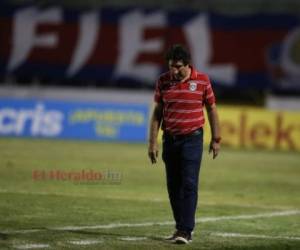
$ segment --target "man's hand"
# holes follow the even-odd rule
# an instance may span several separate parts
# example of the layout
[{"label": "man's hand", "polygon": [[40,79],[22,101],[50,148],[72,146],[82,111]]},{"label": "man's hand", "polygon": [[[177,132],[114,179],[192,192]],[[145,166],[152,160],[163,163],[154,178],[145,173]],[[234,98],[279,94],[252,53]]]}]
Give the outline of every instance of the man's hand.
[{"label": "man's hand", "polygon": [[148,149],[148,155],[150,159],[152,164],[155,164],[157,162],[158,154],[158,148],[157,143],[150,143]]},{"label": "man's hand", "polygon": [[221,137],[220,136],[220,130],[218,114],[217,109],[215,104],[211,104],[213,105],[206,105],[206,106],[208,117],[209,122],[211,130],[212,139],[209,146],[209,153],[213,152],[213,158],[214,160],[217,156],[219,152],[220,148]]},{"label": "man's hand", "polygon": [[209,150],[209,155],[212,151],[213,153],[213,158],[214,160],[217,156],[219,152],[220,148],[220,142],[218,142],[214,140],[213,139],[210,143]]},{"label": "man's hand", "polygon": [[155,103],[151,119],[150,123],[149,140],[148,155],[152,163],[153,164],[157,162],[158,154],[158,148],[157,139],[158,133],[160,126],[162,118],[162,112],[163,106],[162,108],[162,103]]}]

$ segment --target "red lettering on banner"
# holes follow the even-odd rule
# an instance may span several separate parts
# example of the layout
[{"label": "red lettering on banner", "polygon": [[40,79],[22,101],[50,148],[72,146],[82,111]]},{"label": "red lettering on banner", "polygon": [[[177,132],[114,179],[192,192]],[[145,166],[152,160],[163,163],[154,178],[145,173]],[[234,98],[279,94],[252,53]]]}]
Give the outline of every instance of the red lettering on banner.
[{"label": "red lettering on banner", "polygon": [[267,136],[268,138],[271,134],[271,130],[269,125],[265,123],[259,122],[252,126],[250,130],[250,138],[253,143],[254,146],[261,148],[265,148],[267,147],[266,142]]},{"label": "red lettering on banner", "polygon": [[220,129],[222,136],[222,144],[228,146],[229,146],[233,143],[231,143],[232,137],[233,136],[237,133],[237,130],[233,123],[229,121],[223,121],[221,122],[220,123]]},{"label": "red lettering on banner", "polygon": [[275,146],[276,148],[280,148],[280,145],[284,142],[286,142],[290,149],[295,150],[295,146],[292,139],[291,138],[291,134],[294,129],[294,126],[291,125],[286,127],[287,128],[283,128],[283,115],[280,113],[279,112],[276,118],[276,122],[275,137]]},{"label": "red lettering on banner", "polygon": [[240,138],[240,146],[243,147],[246,145],[246,139],[247,129],[246,125],[247,121],[247,116],[245,112],[243,112],[240,117],[240,136],[239,134]]},{"label": "red lettering on banner", "polygon": [[296,143],[300,140],[299,136],[295,139],[296,131],[300,133],[300,127],[294,123],[294,124],[286,122],[286,126],[284,120],[285,116],[281,113],[276,113],[267,117],[272,117],[268,124],[267,120],[264,121],[265,118],[260,119],[256,118],[257,122],[253,123],[253,118],[248,116],[250,111],[242,111],[239,116],[237,120],[220,120],[220,128],[222,136],[222,144],[229,146],[237,146],[243,148],[247,147],[266,148],[281,149],[286,148],[290,150],[297,150]]}]

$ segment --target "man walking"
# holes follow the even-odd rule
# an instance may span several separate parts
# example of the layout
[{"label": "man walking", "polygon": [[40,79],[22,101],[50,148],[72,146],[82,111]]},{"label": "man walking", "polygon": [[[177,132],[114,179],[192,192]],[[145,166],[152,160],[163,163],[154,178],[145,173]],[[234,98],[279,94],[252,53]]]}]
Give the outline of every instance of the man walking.
[{"label": "man walking", "polygon": [[148,153],[150,159],[152,163],[157,163],[158,151],[157,139],[158,131],[161,125],[163,132],[163,148],[162,157],[165,164],[169,198],[176,224],[176,230],[172,236],[167,238],[179,244],[187,244],[192,238],[192,234],[195,224],[195,217],[198,195],[198,183],[203,147],[203,135],[204,115],[203,108],[206,107],[209,122],[211,130],[211,139],[209,151],[213,153],[213,159],[217,156],[219,151],[221,138],[220,136],[218,115],[215,102],[215,98],[210,81],[207,75],[196,70],[190,63],[190,54],[182,45],[174,45],[166,52],[166,59],[169,69],[169,71],[161,75],[157,81],[154,99],[155,103],[150,125],[150,129]]}]

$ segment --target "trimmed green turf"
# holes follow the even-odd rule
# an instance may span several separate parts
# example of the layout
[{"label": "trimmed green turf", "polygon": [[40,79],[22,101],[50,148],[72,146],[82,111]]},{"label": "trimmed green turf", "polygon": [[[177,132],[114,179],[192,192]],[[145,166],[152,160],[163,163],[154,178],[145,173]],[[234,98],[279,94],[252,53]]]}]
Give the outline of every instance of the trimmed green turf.
[{"label": "trimmed green turf", "polygon": [[[193,242],[187,246],[178,246],[165,242],[161,239],[173,231],[173,225],[154,225],[135,227],[118,227],[107,229],[84,228],[79,230],[57,230],[62,227],[104,225],[116,223],[139,223],[173,221],[166,193],[164,168],[161,158],[155,167],[150,164],[146,155],[147,146],[143,144],[126,144],[28,139],[10,139],[0,138],[0,249],[12,249],[29,244],[49,244],[51,249],[201,249],[300,249],[300,214],[293,215],[246,219],[223,220],[197,223]],[[281,211],[300,210],[300,153],[251,151],[223,149],[217,160],[212,160],[205,150],[201,169],[199,201],[197,218],[203,219],[209,217],[248,215]],[[58,170],[69,172],[91,171],[118,176],[116,183],[112,177],[105,180],[78,182],[70,180],[34,180],[32,176],[35,170],[47,173]],[[81,240],[99,241],[92,245],[77,245],[73,242]],[[124,241],[124,237],[141,237],[134,241]],[[20,232],[20,230],[39,229],[35,232]],[[229,235],[229,233],[239,234],[239,236]]]}]

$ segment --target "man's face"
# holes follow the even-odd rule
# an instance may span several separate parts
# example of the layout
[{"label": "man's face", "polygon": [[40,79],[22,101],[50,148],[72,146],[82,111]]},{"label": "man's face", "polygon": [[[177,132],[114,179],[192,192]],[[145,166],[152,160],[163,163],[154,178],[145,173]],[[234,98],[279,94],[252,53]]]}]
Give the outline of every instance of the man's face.
[{"label": "man's face", "polygon": [[170,71],[173,78],[177,80],[181,80],[185,78],[188,74],[189,70],[189,65],[184,65],[184,64],[181,60],[177,61],[169,60],[168,64],[169,68]]}]

